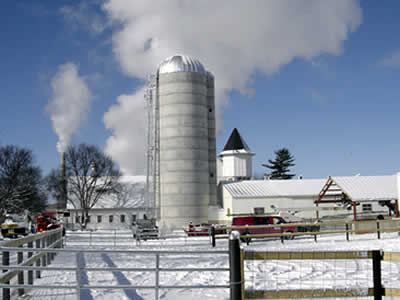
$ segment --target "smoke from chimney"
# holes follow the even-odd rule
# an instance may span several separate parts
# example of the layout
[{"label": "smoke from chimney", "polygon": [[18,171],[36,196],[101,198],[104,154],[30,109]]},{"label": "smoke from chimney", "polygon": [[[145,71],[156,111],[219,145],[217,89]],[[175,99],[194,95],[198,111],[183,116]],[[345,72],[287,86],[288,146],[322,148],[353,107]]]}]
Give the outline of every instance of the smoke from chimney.
[{"label": "smoke from chimney", "polygon": [[73,63],[67,63],[59,66],[58,71],[51,81],[52,93],[53,95],[47,106],[47,111],[49,112],[52,122],[53,128],[59,139],[57,144],[57,148],[60,153],[66,150],[67,146],[69,145],[72,134],[77,130],[89,111],[92,95],[84,79],[78,73],[78,66]]}]

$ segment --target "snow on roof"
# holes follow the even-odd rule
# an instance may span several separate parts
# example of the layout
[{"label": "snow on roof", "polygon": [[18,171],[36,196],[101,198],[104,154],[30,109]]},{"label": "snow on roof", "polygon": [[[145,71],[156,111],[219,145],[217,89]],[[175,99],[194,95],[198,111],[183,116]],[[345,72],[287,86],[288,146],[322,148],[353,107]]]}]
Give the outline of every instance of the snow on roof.
[{"label": "snow on roof", "polygon": [[389,200],[393,200],[398,198],[397,191],[397,182],[396,175],[391,175],[387,176],[354,176],[332,177],[330,178],[354,201],[366,201]]},{"label": "snow on roof", "polygon": [[326,181],[325,179],[296,179],[294,180],[255,180],[235,182],[224,183],[224,186],[229,193],[235,198],[257,198],[266,197],[303,196],[317,196]]},{"label": "snow on roof", "polygon": [[[95,209],[108,208],[136,208],[145,206],[145,202],[144,198],[145,192],[146,176],[121,176],[119,180],[122,186],[122,190],[119,194],[113,193],[106,194],[101,197],[93,208]],[[74,209],[73,205],[68,201],[67,208],[70,209]],[[79,203],[78,201],[74,201],[76,204],[76,208],[80,207]]]}]

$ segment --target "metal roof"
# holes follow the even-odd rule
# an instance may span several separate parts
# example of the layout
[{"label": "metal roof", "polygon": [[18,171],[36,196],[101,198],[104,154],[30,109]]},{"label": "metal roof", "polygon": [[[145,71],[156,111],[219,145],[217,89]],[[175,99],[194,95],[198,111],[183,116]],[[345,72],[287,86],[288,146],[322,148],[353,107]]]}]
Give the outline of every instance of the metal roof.
[{"label": "metal roof", "polygon": [[[113,193],[102,195],[93,208],[96,209],[123,208],[131,208],[144,207],[146,203],[145,204],[144,197],[145,192],[146,176],[122,176],[119,178],[119,182],[123,188],[122,192],[118,195]],[[70,193],[69,196],[69,200],[67,203],[67,209],[81,209],[80,202],[74,195]],[[70,202],[72,201],[76,204],[74,205]]]},{"label": "metal roof", "polygon": [[297,179],[293,180],[255,180],[224,183],[224,186],[229,193],[235,198],[256,198],[279,197],[283,197],[287,196],[291,197],[296,196],[300,197],[305,196],[313,196],[317,197],[326,180],[324,179]]},{"label": "metal roof", "polygon": [[390,175],[388,176],[354,176],[332,177],[331,178],[340,188],[353,201],[364,201],[393,200],[398,198],[397,191],[397,175]]},{"label": "metal roof", "polygon": [[242,137],[238,131],[237,128],[234,128],[223,150],[223,151],[232,150],[239,150],[243,149],[249,152],[250,152],[250,150],[247,144]]},{"label": "metal roof", "polygon": [[201,62],[198,60],[189,56],[183,55],[175,55],[169,57],[162,61],[158,68],[158,73],[160,74],[178,72],[194,72],[204,74],[208,73]]}]

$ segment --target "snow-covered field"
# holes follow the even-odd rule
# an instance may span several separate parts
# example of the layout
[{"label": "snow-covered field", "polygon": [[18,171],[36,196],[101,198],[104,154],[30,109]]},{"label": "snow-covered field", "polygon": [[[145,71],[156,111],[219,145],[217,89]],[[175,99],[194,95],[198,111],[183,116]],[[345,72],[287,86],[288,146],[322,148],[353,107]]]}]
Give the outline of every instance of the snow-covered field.
[{"label": "snow-covered field", "polygon": [[[163,250],[178,251],[178,253],[160,255],[160,268],[228,268],[228,254],[187,254],[187,251],[213,250],[208,237],[186,237],[181,234],[170,236],[166,239],[146,241],[138,244],[133,240],[130,233],[99,232],[95,234],[83,233],[68,233],[65,249],[74,250],[78,249],[125,250],[140,250],[149,252],[140,254],[128,253],[87,253],[83,255],[82,266],[89,267],[155,268],[155,256],[149,250]],[[334,288],[351,288],[364,289],[372,286],[372,264],[369,260],[329,260],[245,261],[245,275],[246,289],[271,290],[285,289]],[[379,241],[375,234],[353,235],[350,241],[346,241],[344,235],[319,237],[316,244],[312,238],[298,238],[281,244],[280,240],[257,240],[248,245],[243,245],[246,250],[271,251],[348,251],[381,250],[389,252],[400,252],[400,238],[398,233],[384,233]],[[82,273],[81,283],[93,285],[152,285],[156,282],[154,272],[115,271],[90,271]],[[53,284],[58,285],[71,284],[72,290],[57,290],[33,289],[22,299],[76,299],[76,272],[58,271],[42,271],[42,279],[35,279],[35,285]],[[160,272],[160,285],[176,286],[189,285],[229,285],[229,272],[225,271],[220,272],[210,271],[204,272],[187,271],[183,272]],[[102,289],[81,290],[81,300],[98,299],[155,299],[154,289],[131,289],[121,290],[108,288]],[[159,299],[229,299],[229,290],[220,288],[212,289],[159,289]],[[400,287],[400,263],[382,261],[382,273],[384,286],[395,288]],[[74,267],[76,263],[75,253],[60,253],[52,263],[51,267]],[[217,240],[216,250],[228,250],[227,240]]]}]

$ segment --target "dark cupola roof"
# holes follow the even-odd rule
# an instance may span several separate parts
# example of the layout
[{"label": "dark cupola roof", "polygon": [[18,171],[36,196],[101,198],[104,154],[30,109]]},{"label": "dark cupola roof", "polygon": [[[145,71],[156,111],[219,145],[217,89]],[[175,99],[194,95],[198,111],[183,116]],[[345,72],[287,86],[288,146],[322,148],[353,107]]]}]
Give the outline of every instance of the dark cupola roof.
[{"label": "dark cupola roof", "polygon": [[250,152],[250,150],[248,146],[244,140],[241,136],[236,128],[234,128],[223,150],[223,151],[232,150],[239,150],[243,149]]}]

